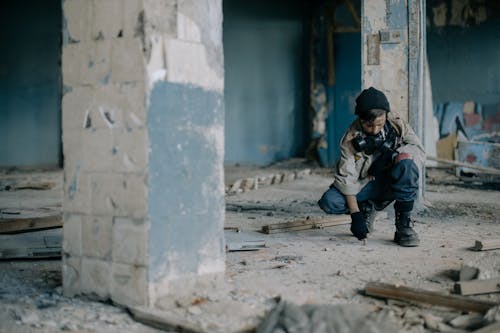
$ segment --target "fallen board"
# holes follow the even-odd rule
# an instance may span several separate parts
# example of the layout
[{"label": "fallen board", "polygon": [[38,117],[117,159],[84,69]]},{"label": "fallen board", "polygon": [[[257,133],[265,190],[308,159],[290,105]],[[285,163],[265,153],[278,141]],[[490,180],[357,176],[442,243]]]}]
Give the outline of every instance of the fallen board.
[{"label": "fallen board", "polygon": [[50,216],[29,218],[5,219],[0,219],[0,234],[4,234],[17,233],[31,231],[54,228],[61,227],[63,226],[63,222],[62,215],[54,215]]},{"label": "fallen board", "polygon": [[283,232],[292,231],[297,231],[304,230],[321,228],[339,225],[349,224],[351,220],[349,215],[335,215],[337,216],[321,217],[307,217],[304,219],[288,222],[266,225],[262,227],[262,232],[267,234]]},{"label": "fallen board", "polygon": [[496,249],[500,249],[500,239],[487,239],[483,240],[476,240],[473,249],[477,251],[491,250]]},{"label": "fallen board", "polygon": [[496,303],[479,300],[475,300],[460,296],[443,294],[438,292],[430,291],[383,283],[371,282],[366,285],[365,290],[366,295],[377,297],[381,297],[405,301],[411,301],[424,303],[456,309],[463,311],[467,311],[485,313],[494,306],[499,305]]},{"label": "fallen board", "polygon": [[455,292],[461,295],[472,295],[490,293],[500,292],[500,278],[493,279],[477,280],[465,281],[461,281],[456,283],[454,287]]}]

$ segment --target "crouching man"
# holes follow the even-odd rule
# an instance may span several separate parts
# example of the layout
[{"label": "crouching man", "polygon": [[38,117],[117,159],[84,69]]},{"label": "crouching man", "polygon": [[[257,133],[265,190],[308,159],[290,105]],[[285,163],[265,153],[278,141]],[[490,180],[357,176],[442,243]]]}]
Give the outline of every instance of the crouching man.
[{"label": "crouching man", "polygon": [[414,229],[410,214],[418,195],[419,179],[419,169],[423,164],[425,157],[423,146],[411,127],[394,112],[391,112],[389,103],[384,93],[371,87],[362,91],[356,100],[355,111],[357,118],[349,127],[341,140],[340,147],[341,153],[333,183],[318,202],[321,209],[329,214],[351,214],[351,233],[360,240],[366,239],[368,233],[372,232],[376,210],[381,210],[394,201],[396,232],[393,240],[402,247],[419,246],[419,238]]}]

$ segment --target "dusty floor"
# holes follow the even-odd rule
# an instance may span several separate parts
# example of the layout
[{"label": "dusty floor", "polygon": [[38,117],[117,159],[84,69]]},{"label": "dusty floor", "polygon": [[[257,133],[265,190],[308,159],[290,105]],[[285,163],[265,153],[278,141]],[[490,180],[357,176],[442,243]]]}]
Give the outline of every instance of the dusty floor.
[{"label": "dusty floor", "polygon": [[[449,321],[461,316],[459,312],[428,306],[409,305],[401,302],[380,300],[364,296],[360,292],[368,282],[373,281],[401,284],[411,287],[444,292],[451,292],[458,271],[466,264],[480,269],[480,278],[500,277],[500,250],[477,252],[469,250],[477,238],[500,238],[500,222],[497,216],[500,205],[500,192],[498,186],[459,182],[452,174],[437,170],[429,170],[425,198],[431,206],[414,215],[415,227],[421,238],[421,245],[416,248],[400,248],[392,242],[394,229],[392,206],[380,213],[369,241],[364,245],[351,236],[348,225],[268,235],[258,232],[263,225],[323,214],[315,203],[332,180],[326,170],[314,169],[312,174],[296,180],[227,196],[226,227],[239,227],[240,231],[226,230],[227,241],[263,240],[267,247],[254,251],[227,252],[226,278],[221,289],[201,291],[192,295],[192,301],[177,302],[177,309],[171,313],[188,319],[209,331],[229,331],[258,324],[264,314],[273,307],[272,298],[278,296],[295,304],[369,304],[388,315],[400,332],[468,332]],[[0,332],[154,332],[157,331],[134,321],[126,310],[107,303],[96,302],[83,298],[67,298],[61,295],[61,272],[59,260],[17,261],[0,261]],[[52,209],[60,208],[60,188],[56,187],[49,191],[0,191],[0,209],[27,207],[29,201],[37,201]],[[500,293],[473,297],[500,303]],[[12,176],[3,174],[0,180],[4,182]],[[238,178],[227,174],[225,179]],[[61,175],[53,174],[55,181]]]}]

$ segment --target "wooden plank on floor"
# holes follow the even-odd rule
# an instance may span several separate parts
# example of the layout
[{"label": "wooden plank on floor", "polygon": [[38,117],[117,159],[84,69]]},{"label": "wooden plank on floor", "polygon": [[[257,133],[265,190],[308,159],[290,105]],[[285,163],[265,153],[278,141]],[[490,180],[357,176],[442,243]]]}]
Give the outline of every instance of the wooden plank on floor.
[{"label": "wooden plank on floor", "polygon": [[62,227],[63,225],[62,214],[49,216],[29,218],[7,219],[0,219],[0,234],[4,234],[25,232],[51,228]]},{"label": "wooden plank on floor", "polygon": [[466,281],[461,281],[456,283],[454,287],[456,293],[463,295],[473,295],[480,294],[493,293],[500,292],[500,278],[495,278],[493,279],[476,280]]},{"label": "wooden plank on floor", "polygon": [[429,291],[421,289],[411,288],[404,286],[375,282],[371,282],[366,285],[365,290],[366,295],[406,301],[411,301],[430,304],[440,306],[457,309],[463,311],[485,313],[494,306],[499,305],[496,303],[480,300],[476,300],[461,296],[444,294],[439,292]]},{"label": "wooden plank on floor", "polygon": [[177,316],[174,316],[166,312],[152,309],[144,307],[130,307],[129,309],[132,315],[135,320],[144,324],[157,328],[161,330],[188,333],[193,333],[210,332],[209,330],[205,330],[198,326],[184,319]]},{"label": "wooden plank on floor", "polygon": [[347,224],[349,224],[351,220],[349,215],[334,215],[336,216],[320,217],[307,217],[304,219],[300,219],[295,221],[266,225],[262,227],[262,232],[267,234],[274,233],[292,231],[296,231],[327,227],[332,226]]},{"label": "wooden plank on floor", "polygon": [[491,250],[496,249],[500,249],[500,239],[485,239],[481,240],[476,240],[473,249],[477,251]]}]

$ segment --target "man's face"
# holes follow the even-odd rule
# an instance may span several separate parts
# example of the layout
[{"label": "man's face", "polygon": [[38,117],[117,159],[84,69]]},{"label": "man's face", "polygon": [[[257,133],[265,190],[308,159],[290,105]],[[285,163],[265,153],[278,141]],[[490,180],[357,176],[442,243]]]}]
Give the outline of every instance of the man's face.
[{"label": "man's face", "polygon": [[361,120],[361,125],[364,132],[368,135],[377,135],[383,128],[385,124],[386,120],[386,114],[383,114],[372,121],[368,122]]}]

